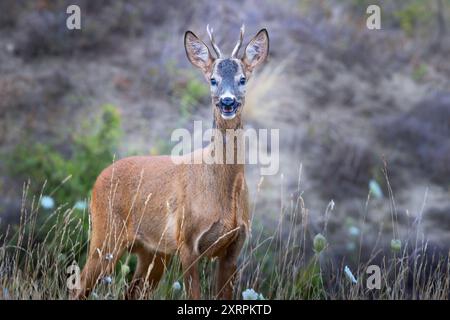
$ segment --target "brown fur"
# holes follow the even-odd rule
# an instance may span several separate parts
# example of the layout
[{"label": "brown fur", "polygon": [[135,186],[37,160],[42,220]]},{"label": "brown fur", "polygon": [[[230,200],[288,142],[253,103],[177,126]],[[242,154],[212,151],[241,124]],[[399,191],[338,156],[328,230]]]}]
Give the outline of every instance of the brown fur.
[{"label": "brown fur", "polygon": [[[198,260],[203,256],[218,257],[217,293],[219,298],[232,299],[232,281],[236,271],[236,262],[249,228],[248,195],[244,172],[244,164],[175,164],[169,156],[137,156],[123,159],[111,165],[99,175],[93,188],[91,206],[92,232],[88,259],[81,275],[81,289],[72,293],[77,298],[86,298],[100,277],[112,272],[115,264],[126,249],[138,255],[138,265],[127,298],[135,298],[147,287],[151,289],[157,285],[171,256],[179,253],[182,264],[186,290],[191,298],[199,299],[201,295],[198,268]],[[217,130],[242,128],[241,113],[231,120],[223,120],[215,107],[214,116]],[[209,154],[219,147],[213,140],[210,146],[183,157],[198,157]],[[210,58],[209,65],[202,66],[206,77],[211,71],[213,62]]]}]

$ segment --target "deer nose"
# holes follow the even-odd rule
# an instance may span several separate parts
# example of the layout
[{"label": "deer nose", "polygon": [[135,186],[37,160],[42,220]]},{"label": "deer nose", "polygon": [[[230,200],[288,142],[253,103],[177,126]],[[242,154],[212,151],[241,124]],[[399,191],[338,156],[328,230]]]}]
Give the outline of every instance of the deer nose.
[{"label": "deer nose", "polygon": [[233,98],[231,97],[220,98],[220,103],[224,106],[229,107],[235,104],[236,100],[233,96]]}]

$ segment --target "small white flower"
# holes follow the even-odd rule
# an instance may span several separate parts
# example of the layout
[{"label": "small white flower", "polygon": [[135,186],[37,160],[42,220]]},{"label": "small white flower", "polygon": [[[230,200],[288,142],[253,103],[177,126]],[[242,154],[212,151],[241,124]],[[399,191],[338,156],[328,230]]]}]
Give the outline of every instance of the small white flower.
[{"label": "small white flower", "polygon": [[379,199],[383,198],[383,193],[381,188],[377,181],[376,181],[372,179],[369,182],[369,187],[370,193],[372,193],[373,194],[375,198]]},{"label": "small white flower", "polygon": [[84,211],[87,207],[87,205],[86,201],[81,200],[76,202],[74,208],[78,210]]},{"label": "small white flower", "polygon": [[182,288],[180,283],[179,281],[175,281],[172,286],[172,290],[176,292],[181,290],[181,288]]},{"label": "small white flower", "polygon": [[54,208],[55,204],[55,202],[53,198],[49,196],[43,196],[41,199],[40,203],[43,208],[46,209],[50,209]]},{"label": "small white flower", "polygon": [[106,276],[104,277],[103,277],[102,281],[103,283],[108,285],[112,283],[112,281],[113,281],[111,276]]},{"label": "small white flower", "polygon": [[344,271],[345,274],[348,279],[351,283],[356,284],[357,282],[357,280],[353,274],[348,266],[345,266]]},{"label": "small white flower", "polygon": [[356,226],[352,226],[350,227],[349,227],[348,231],[350,235],[351,236],[356,237],[360,234],[360,230]]},{"label": "small white flower", "polygon": [[242,292],[242,296],[244,300],[264,300],[264,298],[262,294],[258,294],[254,289],[250,288],[251,289],[246,289],[246,290]]},{"label": "small white flower", "polygon": [[109,253],[105,255],[105,259],[109,261],[111,261],[113,258],[113,254]]},{"label": "small white flower", "polygon": [[334,200],[331,200],[329,203],[330,209],[331,211],[334,210],[335,204]]},{"label": "small white flower", "polygon": [[7,288],[3,288],[3,299],[7,300],[10,299],[9,290]]}]

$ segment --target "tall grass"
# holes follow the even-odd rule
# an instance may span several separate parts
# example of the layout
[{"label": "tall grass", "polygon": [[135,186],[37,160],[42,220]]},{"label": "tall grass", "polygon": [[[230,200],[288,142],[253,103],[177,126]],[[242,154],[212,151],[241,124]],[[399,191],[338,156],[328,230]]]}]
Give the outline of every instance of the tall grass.
[{"label": "tall grass", "polygon": [[[334,209],[334,203],[330,202],[319,225],[311,226],[309,213],[302,196],[299,179],[297,194],[280,207],[278,223],[274,230],[267,230],[259,225],[257,215],[253,214],[252,232],[240,256],[234,291],[235,298],[242,299],[242,293],[247,289],[252,288],[266,299],[449,299],[450,285],[450,272],[449,253],[444,254],[433,252],[419,236],[421,213],[408,239],[402,239],[401,248],[395,247],[390,250],[379,246],[380,238],[374,244],[368,259],[362,259],[364,233],[359,236],[359,253],[352,271],[356,282],[351,281],[349,273],[344,272],[346,257],[333,249],[333,243],[322,242],[322,247],[315,246],[312,240],[319,232],[328,239],[328,220]],[[63,205],[49,212],[42,209],[39,204],[43,193],[36,197],[29,196],[29,182],[24,188],[20,224],[15,227],[9,227],[0,239],[0,298],[5,299],[69,299],[69,291],[67,285],[68,267],[75,263],[83,266],[87,251],[88,213],[81,215],[74,209]],[[89,299],[123,299],[130,283],[136,259],[127,253],[119,262],[114,273],[106,279],[101,279]],[[165,274],[159,285],[153,293],[143,292],[140,299],[185,299],[180,260],[175,256],[167,266]],[[202,298],[214,299],[214,269],[217,262],[202,260],[201,269]],[[371,289],[367,287],[367,266],[377,264],[381,271],[381,289]],[[396,229],[395,206],[392,190],[388,189],[392,206],[392,219],[394,238]],[[253,200],[253,213],[258,206],[259,188]],[[365,230],[365,217],[361,222],[361,230]],[[370,198],[370,193],[365,204],[367,209]],[[385,237],[380,232],[379,237]]]}]

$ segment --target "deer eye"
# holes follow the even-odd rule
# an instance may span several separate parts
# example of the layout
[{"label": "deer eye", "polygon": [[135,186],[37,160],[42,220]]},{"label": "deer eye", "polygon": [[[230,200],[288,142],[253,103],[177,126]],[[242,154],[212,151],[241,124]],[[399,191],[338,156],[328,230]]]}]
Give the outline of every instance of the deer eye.
[{"label": "deer eye", "polygon": [[210,82],[212,86],[216,86],[217,84],[217,80],[215,78],[211,78],[210,81]]},{"label": "deer eye", "polygon": [[246,78],[244,77],[242,77],[239,82],[241,86],[242,85],[245,85],[246,83]]}]

